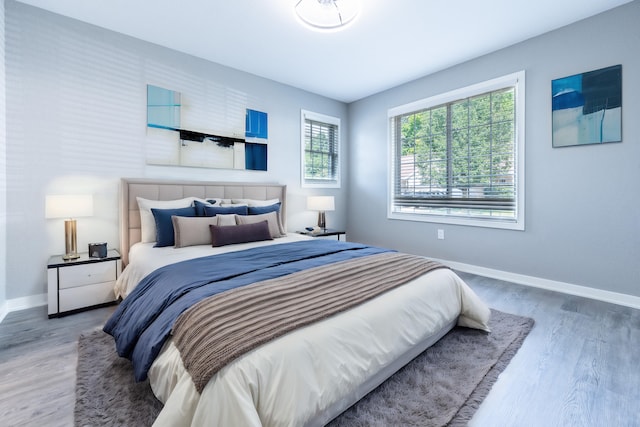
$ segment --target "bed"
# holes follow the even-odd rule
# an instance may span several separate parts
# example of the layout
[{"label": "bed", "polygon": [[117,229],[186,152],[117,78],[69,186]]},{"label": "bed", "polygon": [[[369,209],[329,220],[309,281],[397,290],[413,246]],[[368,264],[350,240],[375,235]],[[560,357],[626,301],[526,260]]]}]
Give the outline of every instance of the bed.
[{"label": "bed", "polygon": [[[453,271],[423,258],[356,243],[322,241],[286,231],[286,186],[275,184],[233,183],[123,179],[121,190],[121,254],[125,268],[116,285],[115,293],[124,299],[104,329],[115,336],[119,355],[132,358],[137,379],[149,378],[154,393],[165,405],[154,425],[163,426],[223,425],[228,426],[322,426],[329,422],[446,334],[456,324],[488,331],[490,310]],[[175,242],[159,247],[161,223],[156,230],[157,242],[149,241],[148,213],[139,198],[165,206],[189,198],[229,207],[245,204],[255,205],[256,217],[218,213],[218,221],[250,221],[251,225],[210,227],[214,243],[230,230],[255,230],[280,237],[221,245],[201,244],[182,245],[187,224],[205,221],[171,217]],[[293,288],[314,294],[302,303],[289,297]],[[201,291],[211,297],[190,301],[190,295]],[[331,296],[332,303],[320,302],[322,292]],[[376,280],[384,287],[383,291],[371,291]],[[262,335],[254,338],[252,328],[264,330]],[[155,329],[163,331],[150,338],[145,335]],[[278,210],[263,213],[277,202]],[[256,222],[258,216],[269,219]],[[274,299],[281,292],[283,300]]]}]

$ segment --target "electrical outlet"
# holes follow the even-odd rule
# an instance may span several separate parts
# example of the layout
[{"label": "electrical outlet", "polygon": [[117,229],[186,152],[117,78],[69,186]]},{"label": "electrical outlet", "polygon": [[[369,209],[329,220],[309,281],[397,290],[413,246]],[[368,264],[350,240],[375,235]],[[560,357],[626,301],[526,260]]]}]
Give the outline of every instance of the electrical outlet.
[{"label": "electrical outlet", "polygon": [[442,229],[438,229],[437,232],[437,238],[440,240],[444,240],[445,238],[444,234],[444,230]]}]

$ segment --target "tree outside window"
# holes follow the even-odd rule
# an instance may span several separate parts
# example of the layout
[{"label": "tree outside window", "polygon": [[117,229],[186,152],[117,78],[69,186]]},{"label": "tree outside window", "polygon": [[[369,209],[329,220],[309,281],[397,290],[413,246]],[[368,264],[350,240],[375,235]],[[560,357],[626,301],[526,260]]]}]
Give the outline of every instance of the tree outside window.
[{"label": "tree outside window", "polygon": [[502,84],[493,83],[489,90],[480,91],[483,87],[461,89],[453,94],[436,97],[436,100],[446,100],[439,103],[428,100],[393,109],[401,112],[390,111],[391,141],[393,148],[390,216],[401,219],[405,213],[413,219],[421,215],[437,221],[441,217],[512,222],[521,223],[523,213],[518,211],[522,205],[523,180],[518,175],[524,163],[517,157],[523,155],[519,146],[523,146],[522,136],[517,133],[518,126],[523,126],[524,116],[518,110],[525,103],[517,101],[519,93],[517,79],[509,78]]},{"label": "tree outside window", "polygon": [[302,110],[302,131],[302,186],[307,187],[339,187],[339,151],[340,119]]}]

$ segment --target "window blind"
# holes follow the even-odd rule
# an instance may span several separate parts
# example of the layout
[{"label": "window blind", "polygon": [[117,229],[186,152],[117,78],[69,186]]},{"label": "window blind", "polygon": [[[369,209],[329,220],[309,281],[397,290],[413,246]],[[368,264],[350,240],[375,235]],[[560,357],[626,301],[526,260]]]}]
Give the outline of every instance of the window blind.
[{"label": "window blind", "polygon": [[490,218],[509,221],[517,219],[517,182],[516,85],[509,85],[498,89],[452,100],[436,105],[411,111],[404,111],[390,117],[391,140],[393,157],[391,211],[396,213],[427,214],[467,217]]},{"label": "window blind", "polygon": [[339,119],[314,115],[313,113],[303,112],[303,182],[308,185],[337,185],[339,181]]}]

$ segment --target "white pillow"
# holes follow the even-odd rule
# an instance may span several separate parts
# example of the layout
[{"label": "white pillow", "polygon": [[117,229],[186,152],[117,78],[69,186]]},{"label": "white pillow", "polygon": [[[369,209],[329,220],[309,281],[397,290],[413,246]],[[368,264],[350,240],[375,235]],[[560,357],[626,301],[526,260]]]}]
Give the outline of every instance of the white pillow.
[{"label": "white pillow", "polygon": [[269,206],[280,202],[280,200],[278,199],[260,200],[252,199],[231,199],[232,203],[235,204],[243,204],[252,207],[254,207]]},{"label": "white pillow", "polygon": [[152,200],[136,197],[140,211],[141,229],[141,241],[144,243],[156,242],[156,229],[155,220],[151,211],[152,208],[159,209],[181,208],[191,206],[195,197],[191,197],[175,200]]},{"label": "white pillow", "polygon": [[276,238],[285,236],[281,232],[278,219],[276,211],[267,213],[255,215],[236,215],[236,222],[238,225],[251,224],[261,222],[267,219],[269,231],[272,238]]}]

